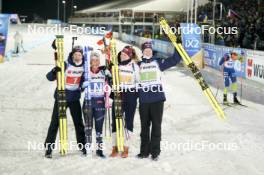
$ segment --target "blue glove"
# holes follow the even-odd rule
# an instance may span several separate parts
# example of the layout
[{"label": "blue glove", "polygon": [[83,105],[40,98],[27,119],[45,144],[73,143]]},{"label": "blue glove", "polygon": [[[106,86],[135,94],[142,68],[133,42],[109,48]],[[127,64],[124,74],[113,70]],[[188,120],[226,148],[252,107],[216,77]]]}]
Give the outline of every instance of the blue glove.
[{"label": "blue glove", "polygon": [[89,83],[88,81],[84,81],[82,85],[83,90],[84,89],[88,87]]}]

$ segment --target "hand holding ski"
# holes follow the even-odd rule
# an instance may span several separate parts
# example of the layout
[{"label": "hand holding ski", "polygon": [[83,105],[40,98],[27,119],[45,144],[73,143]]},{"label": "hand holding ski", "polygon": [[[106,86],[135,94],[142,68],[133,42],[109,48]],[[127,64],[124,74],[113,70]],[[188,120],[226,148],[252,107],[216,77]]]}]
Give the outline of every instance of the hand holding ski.
[{"label": "hand holding ski", "polygon": [[224,119],[226,118],[224,113],[216,99],[212,93],[212,92],[208,85],[203,78],[202,74],[201,73],[194,63],[193,61],[186,52],[182,46],[181,43],[177,43],[177,37],[174,35],[172,30],[165,19],[162,16],[160,19],[160,24],[166,34],[169,38],[176,49],[178,51],[184,62],[191,71],[198,82],[201,88],[205,95],[208,99],[213,108],[216,113],[220,118],[220,119]]},{"label": "hand holding ski", "polygon": [[91,151],[92,145],[92,131],[93,127],[92,116],[92,108],[90,90],[90,60],[91,48],[89,47],[85,47],[84,50],[84,78],[86,86],[85,87],[85,95],[83,105],[83,111],[85,127],[85,151],[86,155],[90,154],[92,150]]},{"label": "hand holding ski", "polygon": [[52,45],[55,50],[54,57],[55,55],[56,67],[55,72],[57,75],[57,98],[58,102],[59,120],[59,124],[60,144],[60,151],[61,155],[65,155],[67,152],[68,143],[67,142],[67,126],[66,107],[66,103],[65,84],[65,78],[64,73],[65,69],[64,64],[64,48],[63,43],[64,45],[63,39],[63,35],[57,35],[55,41]]}]

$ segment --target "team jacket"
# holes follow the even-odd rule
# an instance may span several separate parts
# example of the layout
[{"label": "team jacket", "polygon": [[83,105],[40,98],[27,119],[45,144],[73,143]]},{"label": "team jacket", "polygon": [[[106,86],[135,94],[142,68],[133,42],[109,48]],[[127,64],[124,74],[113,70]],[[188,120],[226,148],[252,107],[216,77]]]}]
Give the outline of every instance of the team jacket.
[{"label": "team jacket", "polygon": [[137,99],[138,97],[137,86],[139,83],[139,68],[138,64],[134,61],[130,59],[122,62],[120,61],[118,66],[119,70],[120,87],[122,91],[122,93],[121,93],[123,105],[128,104],[134,103]]},{"label": "team jacket", "polygon": [[235,67],[235,61],[231,59],[229,55],[224,55],[226,56],[222,57],[219,63],[220,67],[222,64],[224,67],[224,72],[235,72],[234,65]]},{"label": "team jacket", "polygon": [[152,103],[166,100],[162,85],[161,77],[162,71],[174,66],[181,60],[181,58],[177,51],[175,51],[173,56],[166,59],[160,59],[153,57],[149,59],[142,58],[142,60],[139,64],[139,77],[140,75],[139,81],[140,87],[138,91],[139,93],[139,102],[142,103]]},{"label": "team jacket", "polygon": [[131,89],[135,89],[136,87],[136,85],[139,81],[139,67],[134,61],[130,59],[131,60],[124,61],[119,63],[118,70],[119,68],[119,75],[120,87],[122,90]]},{"label": "team jacket", "polygon": [[[107,90],[106,85],[106,81],[109,83],[111,79],[111,75],[109,71],[104,67],[100,67],[98,71],[99,72],[94,72],[90,71],[91,75],[90,85],[91,91],[90,89],[91,94],[92,106],[94,108],[104,108],[105,106],[105,96],[106,94],[105,90]],[[109,92],[110,94],[110,89]]]},{"label": "team jacket", "polygon": [[[83,68],[83,64],[77,66],[72,60],[72,58],[73,57],[69,56],[67,62],[65,62],[65,84],[66,100],[67,102],[76,101],[80,99],[81,95],[81,84],[82,84],[84,79],[83,76],[84,69]],[[49,81],[53,81],[56,80],[56,74],[55,74],[51,71],[49,72],[48,72],[46,76]],[[57,89],[56,89],[54,94],[54,98],[57,99]]]}]

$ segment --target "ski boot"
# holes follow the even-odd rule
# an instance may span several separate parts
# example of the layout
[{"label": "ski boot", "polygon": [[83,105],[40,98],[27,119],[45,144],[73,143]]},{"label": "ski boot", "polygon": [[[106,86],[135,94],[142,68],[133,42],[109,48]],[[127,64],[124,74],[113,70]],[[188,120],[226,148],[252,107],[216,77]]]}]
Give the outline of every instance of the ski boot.
[{"label": "ski boot", "polygon": [[141,159],[148,158],[149,156],[150,155],[145,155],[141,153],[139,153],[136,157],[136,158]]},{"label": "ski boot", "polygon": [[87,152],[85,148],[84,147],[81,151],[84,156],[88,155],[87,154]]},{"label": "ski boot", "polygon": [[158,154],[156,155],[157,154],[153,155],[152,154],[151,159],[154,161],[158,161],[159,159],[159,155]]},{"label": "ski boot", "polygon": [[113,146],[112,150],[112,154],[111,152],[110,157],[117,157],[118,155],[118,147],[117,146]]},{"label": "ski boot", "polygon": [[97,149],[99,150],[96,150],[96,155],[99,157],[104,159],[105,158],[107,157],[104,155],[102,150],[101,149]]},{"label": "ski boot", "polygon": [[223,104],[225,105],[229,105],[229,103],[227,99],[227,94],[224,94],[223,97]]},{"label": "ski boot", "polygon": [[53,148],[49,147],[46,149],[45,156],[45,157],[51,159],[52,157],[52,149]]},{"label": "ski boot", "polygon": [[121,155],[122,158],[127,158],[128,157],[128,153],[129,147],[125,146],[124,145],[124,150]]},{"label": "ski boot", "polygon": [[241,105],[240,101],[237,99],[237,93],[234,93],[233,96],[233,100],[234,104]]}]

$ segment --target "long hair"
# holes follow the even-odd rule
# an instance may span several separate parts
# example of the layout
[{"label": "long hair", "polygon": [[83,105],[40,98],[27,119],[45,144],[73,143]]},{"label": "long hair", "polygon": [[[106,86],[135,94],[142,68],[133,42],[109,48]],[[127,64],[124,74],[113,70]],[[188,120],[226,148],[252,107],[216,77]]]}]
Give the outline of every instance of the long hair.
[{"label": "long hair", "polygon": [[136,55],[136,50],[131,46],[127,45],[129,46],[125,46],[125,48],[131,48],[132,50],[132,55],[131,60],[135,61],[136,63],[139,62],[139,58],[137,54]]}]

